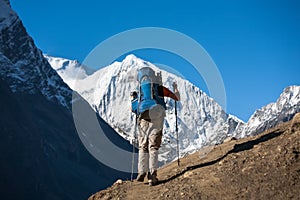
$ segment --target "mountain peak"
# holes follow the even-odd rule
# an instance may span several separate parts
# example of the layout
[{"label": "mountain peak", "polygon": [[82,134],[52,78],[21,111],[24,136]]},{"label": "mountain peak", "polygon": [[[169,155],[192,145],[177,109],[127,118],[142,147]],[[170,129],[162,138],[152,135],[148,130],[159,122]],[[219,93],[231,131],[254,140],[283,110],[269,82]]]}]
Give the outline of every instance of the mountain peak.
[{"label": "mountain peak", "polygon": [[[106,122],[112,126],[118,133],[126,139],[131,141],[134,137],[134,115],[130,109],[130,92],[136,89],[137,85],[136,78],[136,70],[147,66],[153,68],[156,72],[161,71],[163,85],[171,90],[173,82],[176,81],[181,92],[181,100],[178,104],[178,126],[181,155],[187,154],[208,144],[216,143],[220,143],[230,134],[234,131],[237,125],[243,122],[225,113],[221,106],[190,82],[164,70],[159,68],[153,64],[136,57],[135,55],[129,55],[121,62],[116,62],[106,67],[100,69],[90,76],[78,81],[75,90],[84,97]],[[176,144],[174,136],[175,128],[174,103],[173,99],[165,98],[167,105],[163,142],[161,150],[160,161],[160,166],[176,158]],[[68,81],[63,75],[61,72],[63,80]]]},{"label": "mountain peak", "polygon": [[138,58],[133,54],[129,54],[129,56],[128,54],[122,62],[126,62],[130,61],[141,60]]},{"label": "mountain peak", "polygon": [[293,117],[295,113],[300,112],[300,86],[294,86],[290,86],[285,88],[279,97],[276,102],[269,103],[269,104],[255,111],[253,115],[250,118],[247,124],[240,126],[235,134],[235,136],[239,138],[251,135],[255,135],[269,128],[271,128],[281,123],[289,120]]},{"label": "mountain peak", "polygon": [[10,2],[7,0],[0,0],[0,30],[4,28],[6,28],[18,18],[17,14],[12,10],[10,6]]},{"label": "mountain peak", "polygon": [[286,87],[283,92],[282,95],[288,95],[288,98],[291,100],[295,100],[295,99],[299,101],[300,97],[300,86],[292,85],[293,86]]},{"label": "mountain peak", "polygon": [[95,70],[83,65],[78,62],[78,60],[71,60],[63,58],[50,56],[51,55],[45,55],[44,53],[44,56],[47,60],[51,66],[59,75],[59,76],[63,78],[64,82],[68,84],[68,86],[72,89],[74,89],[76,81],[81,80],[87,77],[95,72]]},{"label": "mountain peak", "polygon": [[157,67],[152,64],[144,60],[137,57],[133,54],[129,54],[131,55],[127,55],[123,61],[121,63],[121,68],[125,67],[127,69],[134,69],[136,70],[141,68],[144,67],[148,66],[149,67],[155,68]]},{"label": "mountain peak", "polygon": [[10,0],[4,0],[5,3],[10,7],[11,7]]},{"label": "mountain peak", "polygon": [[296,91],[298,92],[300,89],[300,87],[296,85],[292,85],[287,87],[283,90],[288,92],[293,91],[291,92]]},{"label": "mountain peak", "polygon": [[67,107],[71,109],[71,96],[72,92],[69,88],[52,68],[43,56],[41,51],[36,47],[32,38],[28,34],[22,22],[17,15],[9,6],[6,1],[0,0],[0,35],[1,33],[0,42],[0,56],[1,62],[10,64],[4,65],[0,68],[0,75],[8,84],[12,92],[24,92],[32,94],[38,93],[42,93],[47,99]]}]

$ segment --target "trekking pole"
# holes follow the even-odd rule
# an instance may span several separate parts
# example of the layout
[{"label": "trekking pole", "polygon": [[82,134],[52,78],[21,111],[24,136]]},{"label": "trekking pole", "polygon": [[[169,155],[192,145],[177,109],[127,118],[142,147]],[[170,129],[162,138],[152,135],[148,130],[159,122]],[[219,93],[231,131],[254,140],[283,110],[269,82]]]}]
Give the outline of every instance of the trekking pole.
[{"label": "trekking pole", "polygon": [[135,152],[135,144],[134,146],[136,138],[136,134],[137,126],[138,116],[136,115],[135,123],[134,134],[134,138],[132,144],[132,164],[131,168],[132,166],[131,171],[131,181],[133,181],[134,168]]},{"label": "trekking pole", "polygon": [[[179,141],[178,130],[178,126],[177,111],[177,102],[175,99],[175,126],[176,124],[175,128],[176,134],[177,150],[176,148],[177,154],[177,162],[178,166],[180,166],[180,162],[179,149]],[[174,91],[175,91],[176,85],[175,81],[173,84]]]},{"label": "trekking pole", "polygon": [[180,165],[179,150],[179,143],[178,128],[177,113],[177,102],[175,99],[175,113],[176,121],[175,119],[176,123],[176,130],[175,128],[176,132],[176,134],[177,140],[176,138],[177,142],[177,162],[179,167]]}]

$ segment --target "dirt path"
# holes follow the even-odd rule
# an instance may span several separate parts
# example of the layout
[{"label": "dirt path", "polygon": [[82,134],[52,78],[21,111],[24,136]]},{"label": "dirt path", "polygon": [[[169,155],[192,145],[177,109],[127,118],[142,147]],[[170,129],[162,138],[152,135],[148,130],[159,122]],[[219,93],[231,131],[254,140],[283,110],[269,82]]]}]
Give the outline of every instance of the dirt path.
[{"label": "dirt path", "polygon": [[240,140],[234,140],[212,147],[207,148],[181,159],[181,166],[177,167],[177,162],[172,163],[158,170],[158,176],[160,182],[158,185],[151,187],[144,183],[125,181],[121,181],[115,184],[111,187],[92,195],[88,200],[105,199],[148,199],[231,199],[300,199],[300,127],[290,128],[292,122],[288,122],[254,137],[245,138]]}]

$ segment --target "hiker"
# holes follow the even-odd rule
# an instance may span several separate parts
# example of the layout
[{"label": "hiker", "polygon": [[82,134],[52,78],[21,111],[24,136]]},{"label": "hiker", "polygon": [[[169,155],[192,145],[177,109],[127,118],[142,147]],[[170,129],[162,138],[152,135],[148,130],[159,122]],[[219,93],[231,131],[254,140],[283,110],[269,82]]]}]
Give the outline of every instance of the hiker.
[{"label": "hiker", "polygon": [[138,138],[139,147],[138,166],[138,175],[136,181],[143,182],[147,174],[149,186],[156,185],[158,182],[157,176],[158,160],[158,150],[161,144],[165,112],[166,107],[164,97],[169,97],[177,101],[181,100],[180,99],[180,95],[176,83],[173,83],[174,93],[167,88],[162,85],[161,73],[155,74],[154,70],[149,67],[145,67],[138,70],[138,74],[139,90],[131,93],[132,97],[132,111],[136,113],[138,118],[139,131]]}]

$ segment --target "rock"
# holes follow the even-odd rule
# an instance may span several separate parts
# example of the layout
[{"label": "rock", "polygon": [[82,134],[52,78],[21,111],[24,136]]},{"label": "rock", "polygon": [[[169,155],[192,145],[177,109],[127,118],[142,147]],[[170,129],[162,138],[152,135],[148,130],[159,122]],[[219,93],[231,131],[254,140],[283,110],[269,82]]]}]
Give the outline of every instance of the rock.
[{"label": "rock", "polygon": [[248,166],[246,167],[241,170],[243,174],[244,173],[247,172],[248,173],[254,168],[252,166]]},{"label": "rock", "polygon": [[124,182],[120,179],[119,179],[114,183],[119,185],[123,183]]},{"label": "rock", "polygon": [[224,161],[222,160],[217,164],[222,165],[224,164]]},{"label": "rock", "polygon": [[236,140],[238,140],[234,137],[227,137],[224,141],[224,143]]},{"label": "rock", "polygon": [[278,152],[281,152],[282,151],[282,147],[280,146],[278,146],[277,149]]},{"label": "rock", "polygon": [[192,177],[193,176],[193,172],[189,172],[189,171],[185,173],[184,173],[183,177],[185,178]]},{"label": "rock", "polygon": [[295,131],[300,129],[300,113],[299,113],[295,114],[295,115],[292,120],[290,128],[290,132],[295,132]]}]

